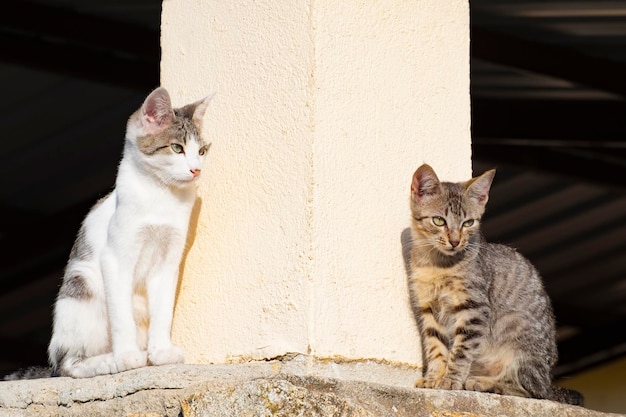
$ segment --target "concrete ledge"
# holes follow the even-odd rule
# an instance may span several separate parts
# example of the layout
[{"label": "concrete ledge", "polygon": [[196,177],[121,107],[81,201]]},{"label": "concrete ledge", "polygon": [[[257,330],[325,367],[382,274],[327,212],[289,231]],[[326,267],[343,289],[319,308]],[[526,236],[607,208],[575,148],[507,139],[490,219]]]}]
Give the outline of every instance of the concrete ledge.
[{"label": "concrete ledge", "polygon": [[317,360],[299,354],[269,361],[219,365],[188,365],[151,367],[130,371],[115,375],[83,379],[59,378],[0,382],[0,416],[143,416],[147,417],[170,416],[198,417],[203,416],[346,416],[451,417],[508,416],[512,417],[563,416],[567,417],[582,416],[596,417],[616,415],[545,401],[463,391],[447,391],[416,389],[411,387],[418,371],[409,366],[371,361],[345,361]]}]

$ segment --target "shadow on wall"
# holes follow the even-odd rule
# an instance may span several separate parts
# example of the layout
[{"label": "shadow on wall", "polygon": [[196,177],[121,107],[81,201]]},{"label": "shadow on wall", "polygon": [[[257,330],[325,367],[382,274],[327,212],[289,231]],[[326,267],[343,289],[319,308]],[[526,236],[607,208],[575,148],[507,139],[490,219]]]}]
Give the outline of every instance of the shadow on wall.
[{"label": "shadow on wall", "polygon": [[[412,272],[410,263],[410,259],[413,240],[410,228],[405,228],[401,234],[401,242],[403,259],[407,278],[407,286],[409,295],[411,311],[418,327],[420,335],[423,334],[422,322],[420,319],[420,314],[416,300],[415,287],[412,283]],[[426,371],[427,362],[424,354],[425,350],[424,342],[422,337],[420,337],[422,360],[423,367],[422,368],[423,375]]]}]

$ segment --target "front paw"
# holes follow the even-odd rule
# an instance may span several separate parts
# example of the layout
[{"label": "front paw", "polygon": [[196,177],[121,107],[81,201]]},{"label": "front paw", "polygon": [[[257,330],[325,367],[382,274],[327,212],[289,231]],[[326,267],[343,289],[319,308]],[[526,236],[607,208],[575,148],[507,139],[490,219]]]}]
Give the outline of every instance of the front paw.
[{"label": "front paw", "polygon": [[443,378],[440,382],[436,388],[440,389],[449,390],[459,390],[463,389],[463,383],[459,381],[448,378]]},{"label": "front paw", "polygon": [[147,355],[147,351],[132,350],[130,351],[120,352],[114,354],[114,359],[116,367],[118,372],[122,372],[127,370],[134,369],[146,366],[148,362]]},{"label": "front paw", "polygon": [[419,378],[419,379],[415,381],[414,386],[417,388],[425,388],[430,389],[435,388],[438,382],[436,379],[430,378]]},{"label": "front paw", "polygon": [[149,351],[148,358],[151,365],[156,365],[175,364],[184,363],[184,355],[183,350],[175,346],[169,346],[167,347],[161,347],[153,348]]},{"label": "front paw", "polygon": [[414,386],[419,388],[441,389],[446,390],[458,390],[463,389],[463,385],[461,382],[447,378],[420,378],[415,382]]},{"label": "front paw", "polygon": [[473,377],[471,376],[466,379],[465,387],[467,390],[483,392],[487,392],[499,394],[503,394],[502,388],[493,378],[481,377]]}]

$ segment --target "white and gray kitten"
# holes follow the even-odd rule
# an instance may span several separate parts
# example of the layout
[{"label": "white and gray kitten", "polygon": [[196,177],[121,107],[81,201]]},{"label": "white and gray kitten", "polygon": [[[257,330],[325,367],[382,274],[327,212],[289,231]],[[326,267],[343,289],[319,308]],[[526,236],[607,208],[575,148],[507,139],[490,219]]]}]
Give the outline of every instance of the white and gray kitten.
[{"label": "white and gray kitten", "polygon": [[[95,204],[84,220],[70,254],[60,289],[54,306],[52,335],[48,350],[52,375],[82,377],[115,373],[139,367],[184,362],[183,351],[171,343],[170,334],[179,267],[185,246],[191,211],[196,200],[196,180],[200,174],[208,147],[201,136],[201,122],[210,97],[176,109],[172,108],[170,97],[165,88],[159,87],[150,94],[128,121],[124,148],[114,190]],[[26,372],[9,379],[43,376]]]}]

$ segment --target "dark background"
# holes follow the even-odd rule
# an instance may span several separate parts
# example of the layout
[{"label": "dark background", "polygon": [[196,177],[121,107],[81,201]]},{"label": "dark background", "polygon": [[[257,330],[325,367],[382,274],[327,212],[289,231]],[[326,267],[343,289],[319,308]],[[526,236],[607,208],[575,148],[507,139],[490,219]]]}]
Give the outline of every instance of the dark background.
[{"label": "dark background", "polygon": [[[489,240],[514,245],[539,268],[553,301],[559,325],[560,362],[554,373],[561,378],[625,355],[626,349],[626,148],[626,1],[581,1],[471,0],[471,83],[474,174],[498,168],[483,229]],[[0,372],[7,372],[22,366],[45,363],[51,323],[51,309],[78,226],[92,204],[113,186],[127,118],[159,83],[161,2],[153,0],[43,0],[14,2],[0,14],[0,165],[0,237],[2,245],[0,264]]]}]

